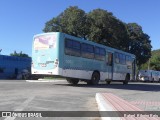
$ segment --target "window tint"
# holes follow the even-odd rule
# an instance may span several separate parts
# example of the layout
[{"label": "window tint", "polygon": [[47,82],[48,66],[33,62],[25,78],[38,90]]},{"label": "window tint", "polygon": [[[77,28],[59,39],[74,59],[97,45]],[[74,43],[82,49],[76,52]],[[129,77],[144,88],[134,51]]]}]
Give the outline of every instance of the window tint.
[{"label": "window tint", "polygon": [[80,43],[76,41],[73,41],[73,48],[80,50]]},{"label": "window tint", "polygon": [[106,53],[104,48],[96,47],[95,48],[95,59],[104,61],[105,59],[105,57]]},{"label": "window tint", "polygon": [[85,52],[87,52],[87,44],[84,44],[84,42],[81,46],[81,50]]},{"label": "window tint", "polygon": [[126,64],[126,56],[124,54],[120,53],[117,53],[116,51],[115,56],[115,62],[121,64]]},{"label": "window tint", "polygon": [[80,42],[68,39],[66,39],[65,42],[65,54],[73,56],[78,56],[79,58],[80,54]]},{"label": "window tint", "polygon": [[[112,53],[108,52],[106,55],[108,59],[107,61],[107,65],[113,66],[112,65],[113,58]],[[107,54],[108,54],[108,55],[107,56]]]},{"label": "window tint", "polygon": [[96,47],[95,48],[95,54],[99,54],[100,52],[100,48]]},{"label": "window tint", "polygon": [[92,45],[88,45],[88,52],[93,53],[94,53],[94,47]]},{"label": "window tint", "polygon": [[132,65],[132,58],[130,56],[126,56],[126,64],[128,65]]},{"label": "window tint", "polygon": [[101,48],[100,49],[100,55],[101,55],[105,56],[106,52],[105,54],[105,49]]},{"label": "window tint", "polygon": [[66,39],[65,43],[66,41],[66,48],[72,48],[72,40]]},{"label": "window tint", "polygon": [[122,64],[126,64],[126,59],[124,53],[122,56]]},{"label": "window tint", "polygon": [[92,45],[87,44],[83,43],[81,45],[81,53],[82,57],[89,58],[91,59],[94,58],[94,46]]},{"label": "window tint", "polygon": [[90,53],[93,53],[94,52],[94,48],[93,45],[89,45],[89,44],[82,43],[82,51]]},{"label": "window tint", "polygon": [[125,55],[121,53],[119,53],[119,63],[121,64],[125,64],[126,63],[125,59]]},{"label": "window tint", "polygon": [[117,53],[115,53],[115,62],[118,63],[119,63],[119,54]]}]

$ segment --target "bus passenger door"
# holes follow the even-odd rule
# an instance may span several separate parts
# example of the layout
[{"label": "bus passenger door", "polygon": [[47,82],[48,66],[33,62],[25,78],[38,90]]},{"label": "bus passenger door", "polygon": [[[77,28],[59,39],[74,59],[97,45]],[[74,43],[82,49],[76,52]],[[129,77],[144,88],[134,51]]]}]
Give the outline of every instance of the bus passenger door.
[{"label": "bus passenger door", "polygon": [[108,59],[106,60],[107,64],[106,62],[107,67],[108,77],[107,79],[110,80],[112,80],[113,76],[113,53],[109,52],[107,53],[108,55]]}]

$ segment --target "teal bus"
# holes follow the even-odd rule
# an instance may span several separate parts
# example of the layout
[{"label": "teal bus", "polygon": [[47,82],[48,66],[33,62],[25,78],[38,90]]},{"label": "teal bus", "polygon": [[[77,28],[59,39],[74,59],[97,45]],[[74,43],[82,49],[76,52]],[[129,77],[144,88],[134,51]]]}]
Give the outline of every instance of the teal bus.
[{"label": "teal bus", "polygon": [[101,81],[106,81],[109,85],[111,81],[122,81],[124,85],[129,83],[127,82],[135,79],[136,59],[135,55],[116,49],[109,47],[87,40],[69,35],[64,33],[58,32],[49,32],[51,33],[46,33],[38,34],[33,37],[32,64],[32,74],[39,75],[47,75],[60,76],[65,77],[68,82],[72,84],[78,84],[79,80],[87,82],[87,84],[98,84],[100,80]]}]

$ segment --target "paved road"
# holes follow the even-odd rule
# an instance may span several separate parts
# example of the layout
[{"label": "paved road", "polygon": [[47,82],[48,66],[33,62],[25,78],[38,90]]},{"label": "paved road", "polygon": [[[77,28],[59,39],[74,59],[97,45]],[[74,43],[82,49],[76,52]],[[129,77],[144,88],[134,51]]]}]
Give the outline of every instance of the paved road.
[{"label": "paved road", "polygon": [[[111,83],[111,85],[99,84],[101,85],[93,86],[89,86],[82,82],[76,86],[69,85],[66,81],[46,82],[31,82],[10,80],[4,81],[6,80],[0,80],[0,111],[98,111],[97,105],[95,99],[95,94],[98,92],[109,92],[114,94],[136,105],[145,110],[151,110],[156,111],[156,110],[160,111],[160,83],[140,83],[132,82],[134,83],[129,83],[129,85],[122,85],[122,83]],[[13,119],[0,118],[0,120],[34,120],[36,119],[30,118],[11,118]],[[38,118],[37,120],[62,120],[67,118]],[[98,120],[101,118],[93,118],[89,117],[91,118],[84,118],[82,119],[91,120]],[[68,118],[68,120],[73,119],[71,120],[75,120],[75,118],[71,117],[73,118]],[[81,120],[82,118],[77,118],[76,119]]]}]

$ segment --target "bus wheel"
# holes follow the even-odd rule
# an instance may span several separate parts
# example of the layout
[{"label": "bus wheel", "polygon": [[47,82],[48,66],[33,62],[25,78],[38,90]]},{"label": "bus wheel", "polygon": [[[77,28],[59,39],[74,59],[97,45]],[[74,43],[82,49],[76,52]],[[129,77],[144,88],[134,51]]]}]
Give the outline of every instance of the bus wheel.
[{"label": "bus wheel", "polygon": [[129,80],[130,80],[130,76],[128,75],[126,75],[126,77],[124,81],[123,82],[124,85],[128,84]]},{"label": "bus wheel", "polygon": [[99,73],[98,72],[94,72],[92,75],[91,82],[93,85],[97,85],[99,83],[100,77]]},{"label": "bus wheel", "polygon": [[79,81],[79,79],[75,79],[67,78],[67,82],[74,85],[77,85]]},{"label": "bus wheel", "polygon": [[108,83],[106,84],[110,84],[112,82],[110,81],[105,81]]},{"label": "bus wheel", "polygon": [[88,80],[87,83],[87,85],[92,85],[92,81],[90,80]]}]

